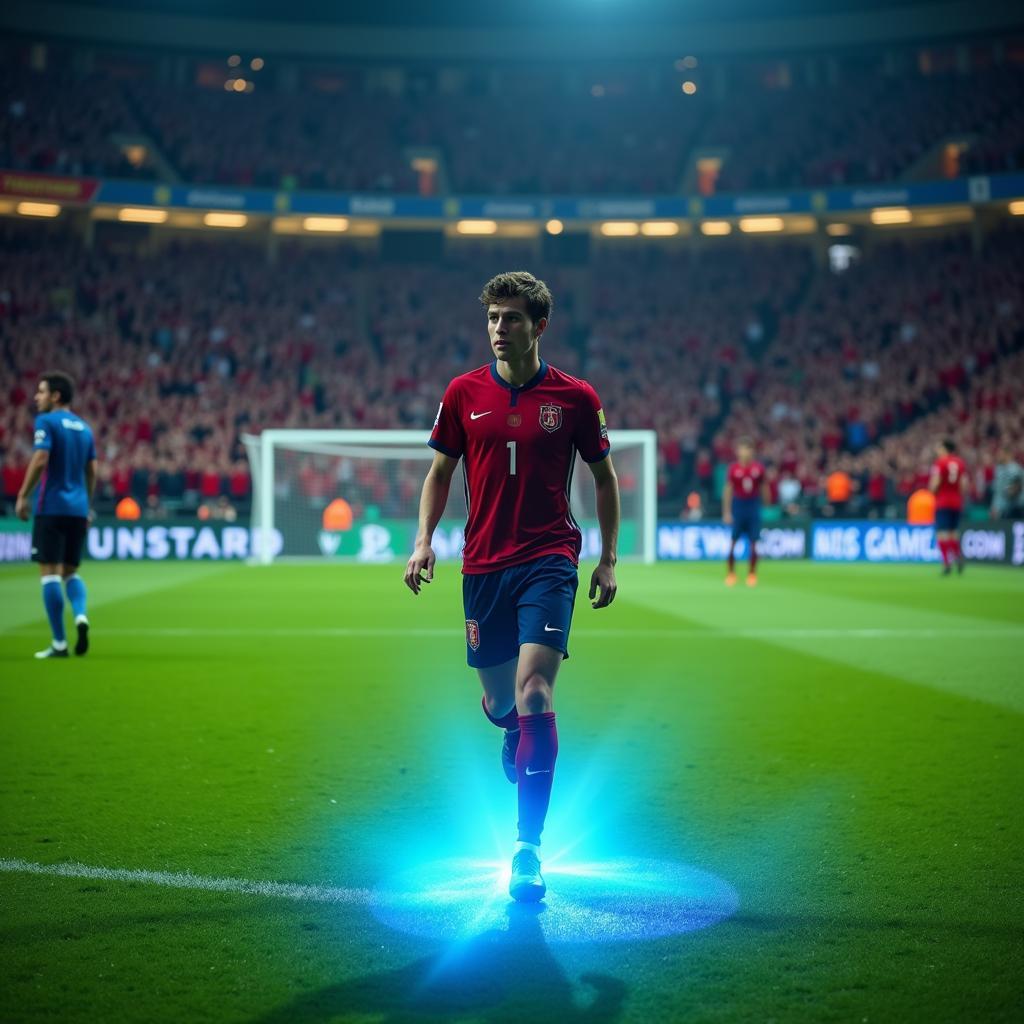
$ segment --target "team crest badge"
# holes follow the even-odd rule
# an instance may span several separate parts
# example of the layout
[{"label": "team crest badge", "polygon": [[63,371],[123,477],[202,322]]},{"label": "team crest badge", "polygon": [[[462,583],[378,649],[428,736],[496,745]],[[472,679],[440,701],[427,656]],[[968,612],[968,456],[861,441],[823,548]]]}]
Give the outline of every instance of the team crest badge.
[{"label": "team crest badge", "polygon": [[562,424],[562,407],[555,405],[541,405],[539,414],[540,424],[545,431],[550,432],[556,431]]},{"label": "team crest badge", "polygon": [[475,651],[479,650],[480,644],[480,631],[478,621],[471,619],[466,619],[466,637],[468,646]]}]

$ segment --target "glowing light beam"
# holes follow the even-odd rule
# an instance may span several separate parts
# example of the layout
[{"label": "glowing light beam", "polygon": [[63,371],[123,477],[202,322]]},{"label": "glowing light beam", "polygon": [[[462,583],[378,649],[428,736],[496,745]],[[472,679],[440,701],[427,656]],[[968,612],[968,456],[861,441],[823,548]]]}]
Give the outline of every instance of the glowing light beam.
[{"label": "glowing light beam", "polygon": [[[623,858],[600,862],[546,864],[545,869],[549,887],[545,912],[537,918],[546,943],[605,943],[653,939],[708,928],[734,914],[740,904],[738,894],[728,883],[712,874],[690,866],[667,861]],[[506,890],[508,865],[503,862],[456,858],[423,864],[401,872],[375,889],[369,905],[374,916],[389,927],[409,934],[436,939],[467,940],[485,931],[508,931],[510,901]]]}]

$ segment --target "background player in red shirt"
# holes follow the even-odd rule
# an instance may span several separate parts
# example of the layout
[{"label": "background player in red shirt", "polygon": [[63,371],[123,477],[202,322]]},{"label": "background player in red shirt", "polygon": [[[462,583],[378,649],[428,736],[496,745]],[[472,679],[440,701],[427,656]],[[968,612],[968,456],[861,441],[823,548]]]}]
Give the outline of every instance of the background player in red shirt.
[{"label": "background player in red shirt", "polygon": [[755,586],[757,581],[756,570],[758,557],[756,546],[760,534],[762,503],[770,502],[770,490],[763,465],[753,459],[754,449],[751,442],[745,438],[738,441],[736,450],[737,460],[730,465],[723,491],[723,521],[733,528],[728,560],[726,585],[732,586],[736,584],[735,563],[735,547],[740,537],[747,536],[749,545],[749,570],[746,583],[750,586]]},{"label": "background player in red shirt", "polygon": [[928,487],[935,495],[935,518],[937,541],[943,563],[942,575],[949,575],[954,560],[959,573],[963,573],[964,561],[960,547],[958,529],[964,502],[964,496],[969,483],[966,463],[955,453],[955,442],[948,439],[937,444],[937,459],[932,468]]},{"label": "background player in red shirt", "polygon": [[540,869],[540,839],[548,807],[558,744],[552,698],[556,675],[568,649],[582,536],[569,507],[570,484],[578,451],[594,475],[602,548],[601,558],[591,577],[589,595],[594,609],[609,606],[616,593],[615,565],[619,517],[619,496],[603,412],[593,387],[546,364],[539,356],[539,341],[549,321],[553,299],[546,285],[525,271],[500,274],[487,283],[479,299],[486,308],[493,362],[454,379],[446,388],[429,443],[436,453],[421,493],[419,533],[403,579],[415,595],[433,578],[435,557],[430,540],[444,509],[455,467],[462,457],[469,511],[463,557],[463,589],[468,663],[477,670],[483,686],[483,710],[490,721],[505,731],[501,757],[507,778],[518,785],[518,836],[509,893],[519,901],[539,901],[547,891]]}]

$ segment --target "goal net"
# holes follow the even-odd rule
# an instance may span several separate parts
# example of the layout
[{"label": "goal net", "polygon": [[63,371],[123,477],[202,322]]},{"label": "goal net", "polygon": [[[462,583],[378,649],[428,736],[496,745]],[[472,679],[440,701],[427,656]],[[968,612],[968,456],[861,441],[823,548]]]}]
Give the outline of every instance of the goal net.
[{"label": "goal net", "polygon": [[[417,528],[419,497],[423,480],[434,454],[423,431],[270,430],[243,438],[253,471],[253,560],[263,563],[289,557],[371,562],[406,561],[413,549]],[[612,431],[610,439],[621,495],[622,519],[618,551],[621,558],[654,562],[656,525],[656,434],[652,431]],[[569,506],[583,533],[583,559],[599,556],[600,544],[593,479],[585,464],[578,464],[572,478]],[[434,534],[433,546],[438,559],[457,559],[461,554],[467,512],[463,487],[454,479],[445,513]],[[455,477],[462,477],[461,461]]]}]

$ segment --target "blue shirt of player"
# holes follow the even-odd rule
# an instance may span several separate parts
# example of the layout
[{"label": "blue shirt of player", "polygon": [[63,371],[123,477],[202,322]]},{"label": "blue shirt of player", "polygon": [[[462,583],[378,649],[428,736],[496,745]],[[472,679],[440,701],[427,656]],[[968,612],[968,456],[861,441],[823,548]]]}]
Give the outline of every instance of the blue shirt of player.
[{"label": "blue shirt of player", "polygon": [[35,422],[33,450],[49,451],[49,459],[38,486],[35,514],[87,517],[89,512],[89,496],[86,488],[85,469],[88,462],[96,458],[94,440],[91,428],[78,416],[66,408],[37,415]]}]

